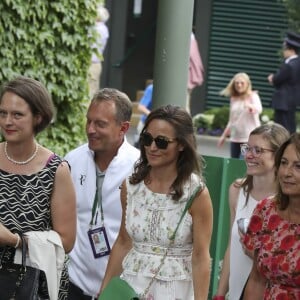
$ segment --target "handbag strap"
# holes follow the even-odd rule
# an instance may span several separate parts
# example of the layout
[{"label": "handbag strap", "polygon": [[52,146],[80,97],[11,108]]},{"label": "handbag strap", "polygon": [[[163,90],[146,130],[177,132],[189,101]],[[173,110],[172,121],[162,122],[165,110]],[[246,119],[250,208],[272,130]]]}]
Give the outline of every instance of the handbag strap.
[{"label": "handbag strap", "polygon": [[186,213],[191,206],[197,194],[202,187],[203,186],[198,186],[193,192],[186,204],[184,209],[182,213],[179,221],[175,229],[175,230],[170,238],[171,241],[174,241],[175,239],[176,234],[181,223]]},{"label": "handbag strap", "polygon": [[[24,235],[19,233],[20,237],[22,241],[22,262],[21,264],[24,270],[26,271],[26,254],[27,248],[26,241]],[[3,250],[0,257],[0,269],[2,266],[3,259],[7,249],[10,247],[6,246]]]},{"label": "handbag strap", "polygon": [[161,260],[160,264],[157,269],[154,275],[151,279],[147,287],[141,295],[140,294],[142,300],[145,296],[146,296],[149,291],[151,286],[156,278],[161,268],[164,263],[166,257],[171,244],[174,242],[176,234],[181,223],[186,213],[191,206],[195,198],[199,191],[202,187],[202,185],[201,185],[197,187],[196,187],[186,204],[184,209],[182,213],[179,221],[172,235],[169,239],[170,239],[170,243],[165,252]]},{"label": "handbag strap", "polygon": [[25,271],[26,271],[26,258],[27,246],[25,238],[23,234],[20,235],[22,242],[22,265]]}]

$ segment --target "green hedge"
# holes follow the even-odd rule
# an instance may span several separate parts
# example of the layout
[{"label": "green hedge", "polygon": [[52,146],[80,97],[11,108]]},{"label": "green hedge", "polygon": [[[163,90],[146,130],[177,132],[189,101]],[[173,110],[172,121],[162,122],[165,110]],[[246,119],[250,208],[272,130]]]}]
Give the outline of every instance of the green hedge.
[{"label": "green hedge", "polygon": [[34,78],[45,84],[51,94],[57,110],[56,118],[51,126],[37,137],[39,142],[61,155],[85,141],[84,123],[88,98],[87,73],[90,64],[91,52],[90,46],[95,38],[92,27],[95,21],[98,0],[53,0],[49,1],[41,0],[1,0],[0,5],[0,59],[1,63],[0,74],[0,84],[20,74]]},{"label": "green hedge", "polygon": [[288,19],[288,23],[289,29],[294,30],[294,31],[299,33],[300,31],[300,0],[283,0],[284,5],[285,4],[287,11]]},{"label": "green hedge", "polygon": [[194,116],[193,119],[193,123],[195,128],[198,133],[202,133],[216,135],[220,135],[225,128],[227,124],[229,116],[229,106],[224,106],[222,107],[212,108],[203,112],[203,113]]}]

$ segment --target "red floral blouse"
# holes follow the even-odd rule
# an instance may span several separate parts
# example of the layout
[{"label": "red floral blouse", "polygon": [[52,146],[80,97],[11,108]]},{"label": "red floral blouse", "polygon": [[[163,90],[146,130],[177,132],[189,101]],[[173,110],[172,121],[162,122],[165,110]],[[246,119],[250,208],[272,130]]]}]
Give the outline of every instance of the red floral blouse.
[{"label": "red floral blouse", "polygon": [[250,250],[256,249],[258,252],[257,263],[259,271],[267,280],[264,296],[264,300],[300,300],[300,224],[291,223],[278,215],[276,203],[273,199],[263,199],[255,208],[249,224],[248,230],[245,236],[244,241],[245,246]]}]

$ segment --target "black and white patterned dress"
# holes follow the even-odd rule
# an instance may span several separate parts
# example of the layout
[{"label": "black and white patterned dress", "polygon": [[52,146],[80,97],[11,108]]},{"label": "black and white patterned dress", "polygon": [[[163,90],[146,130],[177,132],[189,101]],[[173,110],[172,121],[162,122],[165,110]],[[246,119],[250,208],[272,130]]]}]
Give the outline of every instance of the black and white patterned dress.
[{"label": "black and white patterned dress", "polygon": [[[57,155],[52,155],[44,168],[35,174],[27,175],[22,175],[9,173],[0,169],[0,222],[14,233],[25,233],[29,231],[46,231],[52,229],[50,206],[51,197],[53,189],[55,176],[58,167],[63,160]],[[65,265],[62,275],[59,296],[59,300],[67,299],[68,283],[68,276]],[[15,249],[7,246],[3,263],[7,261],[13,261]],[[0,256],[4,249],[0,247]],[[1,298],[1,290],[0,292],[0,300]]]}]

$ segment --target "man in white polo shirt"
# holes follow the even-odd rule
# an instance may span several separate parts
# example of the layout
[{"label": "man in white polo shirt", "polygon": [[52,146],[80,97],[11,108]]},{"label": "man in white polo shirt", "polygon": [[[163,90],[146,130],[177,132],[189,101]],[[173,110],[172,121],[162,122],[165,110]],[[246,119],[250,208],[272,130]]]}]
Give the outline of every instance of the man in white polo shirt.
[{"label": "man in white polo shirt", "polygon": [[86,115],[86,131],[88,142],[67,154],[65,158],[70,164],[72,177],[76,188],[77,206],[77,233],[75,246],[71,252],[68,268],[70,281],[69,296],[70,300],[94,299],[97,295],[103,278],[111,249],[119,231],[122,211],[120,197],[120,187],[124,179],[132,173],[134,164],[139,157],[139,151],[126,140],[126,133],[129,128],[132,111],[132,105],[127,95],[115,89],[106,88],[97,92],[92,99]]}]

